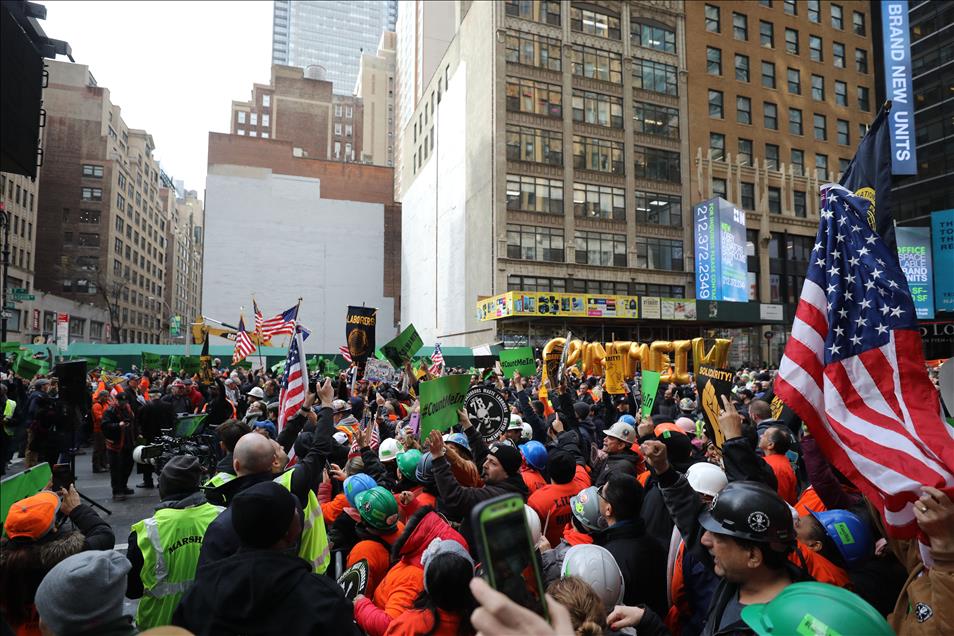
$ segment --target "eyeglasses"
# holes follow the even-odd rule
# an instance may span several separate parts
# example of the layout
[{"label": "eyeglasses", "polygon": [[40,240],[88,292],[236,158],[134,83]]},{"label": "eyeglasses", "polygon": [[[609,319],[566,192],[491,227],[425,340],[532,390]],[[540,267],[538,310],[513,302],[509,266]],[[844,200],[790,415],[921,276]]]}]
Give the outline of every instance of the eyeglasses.
[{"label": "eyeglasses", "polygon": [[604,488],[605,490],[605,484],[604,486],[598,489],[597,490],[597,494],[599,498],[609,503],[603,492]]}]

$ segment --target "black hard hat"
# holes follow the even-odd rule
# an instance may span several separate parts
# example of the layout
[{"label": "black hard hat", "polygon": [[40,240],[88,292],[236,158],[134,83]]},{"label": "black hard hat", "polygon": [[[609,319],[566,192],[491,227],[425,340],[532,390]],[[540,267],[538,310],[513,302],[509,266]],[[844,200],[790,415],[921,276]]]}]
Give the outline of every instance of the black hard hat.
[{"label": "black hard hat", "polygon": [[756,542],[782,544],[786,548],[795,543],[794,523],[789,507],[775,491],[760,483],[751,481],[736,481],[728,484],[712,502],[708,509],[700,514],[699,521],[703,528],[711,532]]}]

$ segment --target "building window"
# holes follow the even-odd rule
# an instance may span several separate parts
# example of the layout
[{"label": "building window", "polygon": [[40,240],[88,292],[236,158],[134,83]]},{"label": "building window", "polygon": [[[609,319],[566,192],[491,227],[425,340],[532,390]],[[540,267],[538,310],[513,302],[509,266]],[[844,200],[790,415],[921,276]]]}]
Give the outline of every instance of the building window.
[{"label": "building window", "polygon": [[791,54],[798,55],[799,53],[799,43],[798,30],[787,28],[785,30],[786,52]]},{"label": "building window", "polygon": [[559,0],[543,0],[539,2],[528,2],[524,0],[506,0],[505,7],[506,15],[556,26],[560,26],[561,22],[561,4]]},{"label": "building window", "polygon": [[261,138],[266,139],[268,139],[270,136],[271,135],[267,132],[262,132],[261,134]]},{"label": "building window", "polygon": [[575,231],[575,263],[580,264],[626,267],[626,239],[625,235],[591,231]]},{"label": "building window", "polygon": [[124,221],[121,217],[117,216],[115,218],[115,228],[117,232],[122,233],[125,225]]},{"label": "building window", "polygon": [[733,35],[736,40],[746,41],[748,37],[747,16],[743,14],[733,12]]},{"label": "building window", "polygon": [[506,61],[508,62],[541,68],[559,72],[562,68],[561,61],[561,46],[558,40],[538,35],[520,32],[507,34],[506,53]]},{"label": "building window", "polygon": [[727,184],[726,179],[722,178],[712,178],[712,196],[727,199]]},{"label": "building window", "polygon": [[681,197],[674,195],[641,191],[635,191],[636,223],[677,227],[682,227],[682,220]]},{"label": "building window", "polygon": [[709,89],[708,94],[708,104],[709,116],[721,119],[723,116],[723,92]]},{"label": "building window", "polygon": [[792,134],[803,135],[803,129],[802,110],[794,108],[789,108],[789,132]]},{"label": "building window", "polygon": [[810,22],[817,23],[821,23],[820,14],[820,0],[806,0],[807,8],[808,18]]},{"label": "building window", "polygon": [[868,87],[858,86],[857,92],[858,104],[858,108],[863,111],[867,112],[870,110],[869,91]]},{"label": "building window", "polygon": [[251,113],[250,114],[250,125],[255,126],[259,125],[258,124],[258,120],[257,113],[253,112]]},{"label": "building window", "polygon": [[784,0],[783,7],[784,13],[791,15],[797,15],[797,8],[795,0]]},{"label": "building window", "polygon": [[768,169],[777,170],[779,166],[779,146],[775,144],[767,144],[765,145],[766,157],[766,164]]},{"label": "building window", "polygon": [[559,179],[550,179],[520,175],[507,175],[507,210],[514,210],[555,214],[563,214],[563,181]]},{"label": "building window", "polygon": [[721,25],[720,8],[712,5],[706,4],[704,10],[706,31],[716,33],[721,33]]},{"label": "building window", "polygon": [[722,57],[720,49],[712,47],[707,47],[706,51],[707,65],[707,74],[718,76],[722,74]]},{"label": "building window", "polygon": [[839,178],[841,178],[847,170],[850,164],[850,160],[845,158],[839,158]]},{"label": "building window", "polygon": [[100,220],[100,211],[96,210],[85,209],[81,209],[79,215],[79,222],[87,224],[99,224]]},{"label": "building window", "polygon": [[774,25],[770,22],[760,21],[760,45],[769,48],[774,48]]},{"label": "building window", "polygon": [[266,94],[265,93],[262,97],[262,104],[263,108],[269,108],[270,106],[270,95]]},{"label": "building window", "polygon": [[657,50],[669,53],[676,53],[675,38],[675,32],[672,28],[662,25],[654,23],[636,21],[634,17],[631,23],[631,40],[633,45]]},{"label": "building window", "polygon": [[572,99],[573,121],[616,128],[622,128],[622,99],[616,97],[588,91],[573,90]]},{"label": "building window", "polygon": [[572,52],[573,75],[608,81],[617,84],[621,84],[621,56],[616,53],[579,45],[573,45]]},{"label": "building window", "polygon": [[799,69],[787,68],[788,92],[794,94],[801,94],[800,73]]},{"label": "building window", "polygon": [[772,130],[778,130],[778,120],[777,105],[770,102],[763,102],[764,124],[764,128]]},{"label": "building window", "polygon": [[836,105],[848,107],[847,88],[847,84],[844,82],[839,80],[835,80],[834,85],[834,90]]},{"label": "building window", "polygon": [[575,216],[625,221],[626,209],[625,204],[625,191],[621,188],[576,182],[574,186],[573,204]]},{"label": "building window", "polygon": [[90,178],[103,178],[103,167],[99,165],[83,164],[82,171],[83,177]]},{"label": "building window", "polygon": [[347,124],[346,126],[345,124],[345,136],[348,137],[352,137],[353,135],[353,127],[351,124]]},{"label": "building window", "polygon": [[856,70],[860,73],[868,73],[868,62],[867,51],[864,49],[855,49],[855,54]]},{"label": "building window", "polygon": [[818,101],[825,101],[824,77],[812,74],[811,77],[811,89],[812,99]]},{"label": "building window", "polygon": [[800,176],[804,176],[804,151],[796,148],[791,148],[791,162],[794,174]]},{"label": "building window", "polygon": [[262,126],[267,127],[271,126],[270,125],[270,115],[268,114],[263,114],[262,117]]},{"label": "building window", "polygon": [[802,191],[796,191],[793,192],[793,204],[794,212],[796,217],[805,218],[807,215],[806,192]]},{"label": "building window", "polygon": [[341,156],[341,143],[337,141],[335,142],[334,143],[334,158],[338,160]]},{"label": "building window", "polygon": [[100,233],[88,233],[80,232],[77,236],[77,245],[81,247],[100,247]]},{"label": "building window", "polygon": [[570,24],[571,30],[616,40],[621,40],[620,21],[618,16],[576,6],[570,6]]},{"label": "building window", "polygon": [[574,158],[574,168],[622,175],[625,171],[623,156],[623,143],[596,138],[579,136],[573,136]]},{"label": "building window", "polygon": [[116,203],[117,209],[121,212],[125,211],[126,206],[125,199],[122,195],[117,192],[116,197]]},{"label": "building window", "polygon": [[342,115],[342,108],[341,104],[335,104],[334,107],[334,116],[337,117],[341,117]]},{"label": "building window", "polygon": [[738,81],[746,82],[750,82],[750,70],[749,57],[741,54],[735,54],[735,76]]},{"label": "building window", "polygon": [[810,54],[810,58],[812,61],[821,62],[823,61],[823,45],[822,40],[819,36],[809,35]]},{"label": "building window", "polygon": [[353,118],[353,107],[349,105],[345,107],[345,116],[348,120],[349,119]]},{"label": "building window", "polygon": [[565,261],[564,238],[564,232],[562,228],[555,228],[527,225],[507,224],[507,257],[513,259],[555,262],[561,262]]},{"label": "building window", "polygon": [[845,68],[846,63],[845,60],[845,46],[843,43],[833,42],[833,63],[836,68]]},{"label": "building window", "polygon": [[102,189],[98,188],[82,187],[82,200],[89,201],[102,201]]},{"label": "building window", "polygon": [[334,134],[337,136],[341,136],[343,128],[341,123],[335,123],[334,126]]},{"label": "building window", "polygon": [[634,146],[635,176],[639,178],[677,183],[681,182],[680,165],[680,153],[676,152],[638,145]]},{"label": "building window", "polygon": [[559,166],[563,166],[563,134],[559,132],[519,126],[507,126],[507,159],[511,161],[522,161]]},{"label": "building window", "polygon": [[562,118],[562,93],[559,85],[529,80],[513,78],[507,78],[507,110],[515,112],[522,112],[536,114],[556,118]]},{"label": "building window", "polygon": [[740,203],[743,209],[750,211],[755,211],[755,188],[754,183],[746,182],[740,182]]},{"label": "building window", "polygon": [[243,129],[239,129],[238,128],[237,133],[240,136],[244,136],[246,135],[246,131]]},{"label": "building window", "polygon": [[781,192],[779,187],[770,186],[767,188],[769,212],[775,214],[781,214]]},{"label": "building window", "polygon": [[815,154],[815,167],[816,177],[818,180],[825,181],[828,179],[828,159],[827,155],[821,154]]},{"label": "building window", "polygon": [[250,130],[248,134],[249,134],[250,137],[257,137],[257,131],[255,130]]},{"label": "building window", "polygon": [[737,123],[752,124],[751,102],[750,98],[742,96],[737,96]]},{"label": "building window", "polygon": [[679,109],[642,102],[634,102],[633,108],[634,118],[634,132],[662,136],[675,139],[679,139]]},{"label": "building window", "polygon": [[753,143],[751,139],[738,138],[738,154],[741,161],[742,165],[753,165]]},{"label": "building window", "polygon": [[636,237],[636,267],[673,271],[684,271],[683,241],[658,238]]},{"label": "building window", "polygon": [[775,64],[771,62],[762,61],[761,65],[762,85],[768,88],[776,89],[776,81]]},{"label": "building window", "polygon": [[862,13],[857,11],[853,11],[852,20],[854,33],[860,36],[866,36],[866,28],[865,15]]},{"label": "building window", "polygon": [[843,145],[850,145],[849,121],[838,119],[836,122],[836,129],[837,143]]},{"label": "building window", "polygon": [[831,7],[831,24],[833,28],[840,30],[844,30],[843,9],[840,5],[832,4]]},{"label": "building window", "polygon": [[681,298],[685,297],[685,288],[682,286],[676,286],[639,283],[632,283],[632,294],[640,296],[648,296],[666,298]]},{"label": "building window", "polygon": [[246,112],[244,111],[238,111],[237,116],[237,122],[241,124],[245,124],[246,122]]},{"label": "building window", "polygon": [[634,88],[674,96],[678,96],[677,68],[671,65],[635,58],[633,65]]},{"label": "building window", "polygon": [[725,146],[725,135],[720,133],[710,132],[710,138],[709,145],[710,151],[709,155],[712,160],[720,161],[724,160]]},{"label": "building window", "polygon": [[554,292],[561,293],[566,292],[566,281],[562,278],[531,276],[508,275],[508,291],[543,292]]},{"label": "building window", "polygon": [[630,284],[622,281],[618,281],[570,279],[569,293],[633,295],[630,289]]}]

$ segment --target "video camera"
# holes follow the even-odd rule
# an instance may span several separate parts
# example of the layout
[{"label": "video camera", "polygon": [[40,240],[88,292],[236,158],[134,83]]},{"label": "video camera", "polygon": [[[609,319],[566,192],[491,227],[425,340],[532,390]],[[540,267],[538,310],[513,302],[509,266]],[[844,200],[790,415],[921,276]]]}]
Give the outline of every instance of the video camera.
[{"label": "video camera", "polygon": [[163,429],[161,434],[153,440],[152,444],[136,446],[133,451],[133,458],[136,463],[152,465],[157,473],[161,472],[165,464],[174,457],[180,455],[190,455],[195,456],[206,475],[213,473],[218,460],[216,455],[217,443],[215,435],[201,431],[205,430],[202,426],[190,435],[183,435],[177,434],[178,425],[176,429]]}]

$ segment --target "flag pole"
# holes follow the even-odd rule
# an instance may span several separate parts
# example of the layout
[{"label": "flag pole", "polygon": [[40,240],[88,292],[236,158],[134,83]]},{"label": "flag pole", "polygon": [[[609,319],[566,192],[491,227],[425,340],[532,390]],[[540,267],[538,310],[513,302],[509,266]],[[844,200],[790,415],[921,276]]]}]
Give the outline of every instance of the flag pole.
[{"label": "flag pole", "polygon": [[260,310],[257,307],[257,303],[253,293],[253,319],[255,326],[255,331],[256,335],[258,356],[263,376],[266,370],[265,365],[265,360],[262,351],[264,343],[260,329],[257,315]]}]

